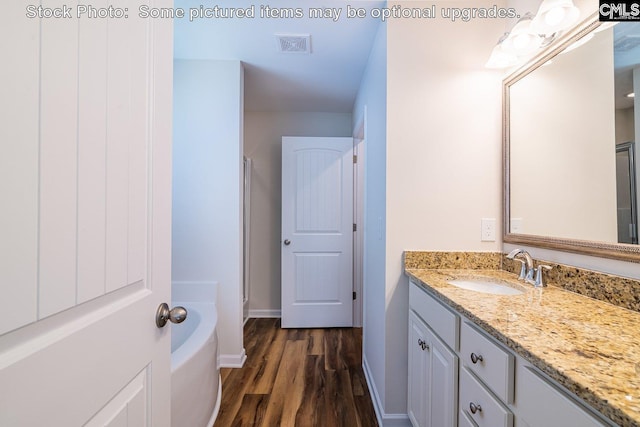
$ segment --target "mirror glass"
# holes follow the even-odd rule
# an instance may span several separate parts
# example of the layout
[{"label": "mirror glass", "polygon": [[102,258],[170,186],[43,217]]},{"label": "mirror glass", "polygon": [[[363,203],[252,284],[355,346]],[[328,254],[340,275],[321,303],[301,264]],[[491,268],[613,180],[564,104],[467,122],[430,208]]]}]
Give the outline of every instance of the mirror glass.
[{"label": "mirror glass", "polygon": [[635,109],[635,99],[629,96],[637,88],[640,98],[640,24],[622,23],[606,28],[595,23],[588,30],[564,44],[565,48],[505,82],[505,167],[507,171],[505,187],[505,242],[514,241],[514,236],[534,236],[557,240],[598,242],[607,245],[622,245],[638,244],[637,227],[637,172],[636,127],[640,132],[640,106]]}]

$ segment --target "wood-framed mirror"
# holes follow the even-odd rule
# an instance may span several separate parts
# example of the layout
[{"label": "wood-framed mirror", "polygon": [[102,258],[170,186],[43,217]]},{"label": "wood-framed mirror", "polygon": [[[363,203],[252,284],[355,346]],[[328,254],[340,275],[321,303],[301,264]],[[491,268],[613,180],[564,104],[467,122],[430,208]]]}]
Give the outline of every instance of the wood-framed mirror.
[{"label": "wood-framed mirror", "polygon": [[640,101],[626,95],[633,93],[634,81],[640,97],[640,24],[624,22],[614,26],[600,25],[595,14],[557,41],[526,65],[507,77],[503,83],[503,153],[504,209],[503,242],[636,262],[640,262],[637,203],[639,196],[640,170],[633,170],[638,163],[638,150],[625,150],[633,159],[619,159],[623,146],[633,146],[640,133]]}]

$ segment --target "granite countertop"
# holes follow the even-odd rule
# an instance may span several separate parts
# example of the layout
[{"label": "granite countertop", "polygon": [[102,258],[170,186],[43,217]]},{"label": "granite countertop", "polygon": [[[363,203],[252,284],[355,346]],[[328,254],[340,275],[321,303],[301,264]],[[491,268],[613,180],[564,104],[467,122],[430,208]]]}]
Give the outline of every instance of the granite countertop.
[{"label": "granite countertop", "polygon": [[[472,320],[489,334],[557,381],[614,422],[622,426],[640,426],[640,313],[561,289],[553,285],[540,289],[518,282],[515,274],[496,269],[471,270],[459,269],[419,269],[405,268],[406,275],[437,298]],[[526,289],[525,294],[505,296],[486,294],[458,288],[447,283],[453,277],[485,276],[509,281]]]}]

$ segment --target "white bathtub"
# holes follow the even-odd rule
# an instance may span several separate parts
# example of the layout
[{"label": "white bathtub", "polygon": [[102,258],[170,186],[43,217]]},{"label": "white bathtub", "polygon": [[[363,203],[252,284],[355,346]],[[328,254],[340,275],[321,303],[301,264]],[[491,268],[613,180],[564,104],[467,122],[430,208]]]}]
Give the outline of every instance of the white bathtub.
[{"label": "white bathtub", "polygon": [[218,363],[218,340],[216,327],[217,317],[215,302],[216,286],[211,284],[174,284],[172,286],[172,306],[184,306],[188,312],[186,320],[180,324],[171,324],[172,332],[171,347],[171,426],[176,427],[212,427],[220,407],[221,391],[221,384]]}]

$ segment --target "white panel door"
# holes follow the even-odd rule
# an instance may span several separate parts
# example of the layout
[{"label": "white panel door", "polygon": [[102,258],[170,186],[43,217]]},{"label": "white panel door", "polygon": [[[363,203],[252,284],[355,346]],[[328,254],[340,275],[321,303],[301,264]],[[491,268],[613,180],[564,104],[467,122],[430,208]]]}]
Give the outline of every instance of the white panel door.
[{"label": "white panel door", "polygon": [[[0,426],[168,426],[170,422],[170,328],[157,329],[154,318],[158,304],[170,300],[172,20],[138,18],[137,4],[172,7],[172,0],[140,0],[134,7],[126,0],[67,0],[41,0],[30,6],[23,2],[6,2],[0,15],[0,48],[6,66],[0,67],[0,183],[0,300],[4,309],[0,327]],[[78,10],[106,11],[129,9],[126,18],[77,17]],[[28,17],[32,14],[63,13],[70,8],[72,17]]]},{"label": "white panel door", "polygon": [[282,327],[289,328],[322,327],[352,327],[352,293],[353,189],[353,138],[329,138],[283,137],[282,144]]}]

